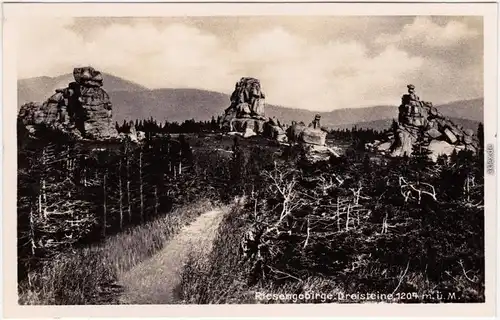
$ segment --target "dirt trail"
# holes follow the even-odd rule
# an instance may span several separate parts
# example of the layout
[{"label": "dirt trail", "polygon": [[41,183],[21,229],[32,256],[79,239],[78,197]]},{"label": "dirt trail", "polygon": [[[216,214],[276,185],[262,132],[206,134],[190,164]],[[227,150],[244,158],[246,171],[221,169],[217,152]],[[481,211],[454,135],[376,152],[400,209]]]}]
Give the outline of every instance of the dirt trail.
[{"label": "dirt trail", "polygon": [[129,271],[121,275],[119,281],[119,285],[123,286],[124,290],[123,294],[119,297],[119,303],[124,304],[170,304],[175,303],[175,299],[174,290],[180,282],[180,278],[183,266],[189,254],[195,247],[197,251],[209,252],[215,234],[224,212],[228,208],[223,208],[207,212],[198,217],[194,222],[186,226],[166,244],[164,248],[152,257],[144,261]]}]

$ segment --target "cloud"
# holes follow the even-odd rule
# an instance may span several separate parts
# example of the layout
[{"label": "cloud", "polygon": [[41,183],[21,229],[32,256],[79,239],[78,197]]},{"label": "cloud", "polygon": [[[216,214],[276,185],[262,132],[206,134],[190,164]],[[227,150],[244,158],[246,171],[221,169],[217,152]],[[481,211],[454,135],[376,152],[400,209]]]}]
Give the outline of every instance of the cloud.
[{"label": "cloud", "polygon": [[425,99],[432,101],[446,101],[475,98],[483,96],[483,51],[482,20],[477,18],[459,17],[433,17],[419,16],[414,18],[412,22],[407,24],[398,32],[386,33],[374,39],[374,43],[383,48],[391,45],[413,56],[426,57],[416,73],[413,81],[425,94]]},{"label": "cloud", "polygon": [[[404,84],[406,75],[415,71],[422,64],[422,59],[409,56],[405,53],[391,46],[376,56],[370,57],[367,48],[362,44],[355,41],[343,42],[332,41],[321,45],[310,45],[303,39],[297,39],[290,34],[282,30],[270,30],[268,34],[255,37],[251,44],[255,48],[259,48],[259,56],[252,52],[250,61],[260,61],[260,68],[254,70],[256,76],[260,78],[269,98],[269,102],[308,109],[325,111],[340,108],[361,106],[392,101],[387,93],[395,94],[396,101],[399,97],[398,85]],[[245,57],[247,44],[237,49]],[[273,40],[269,46],[269,39]]]},{"label": "cloud", "polygon": [[394,44],[394,43],[419,45],[431,47],[448,47],[458,45],[465,40],[478,36],[479,32],[476,30],[469,28],[467,24],[463,22],[454,20],[449,21],[444,25],[442,26],[432,21],[430,17],[423,16],[419,16],[414,19],[412,23],[405,25],[400,33],[394,34],[381,34],[376,40],[377,43],[382,44]]},{"label": "cloud", "polygon": [[50,75],[56,75],[67,72],[67,67],[77,48],[83,48],[85,44],[79,36],[67,28],[74,20],[70,18],[44,19],[31,17],[17,20],[18,40],[17,52],[18,74],[20,78],[35,76]]},{"label": "cloud", "polygon": [[[46,75],[53,76],[70,72],[76,65],[92,65],[105,72],[134,81],[151,88],[197,88],[230,93],[238,79],[243,76],[254,76],[261,80],[269,103],[320,111],[377,104],[397,104],[406,83],[431,77],[439,82],[442,78],[439,70],[423,69],[437,67],[428,57],[413,53],[401,46],[401,42],[391,43],[399,38],[410,36],[431,45],[435,39],[450,43],[472,36],[470,30],[463,27],[461,22],[454,23],[450,22],[443,27],[423,18],[417,18],[413,23],[404,27],[400,34],[391,34],[377,40],[379,46],[376,51],[372,50],[372,44],[354,37],[330,37],[318,41],[277,24],[266,29],[234,29],[230,32],[211,32],[199,26],[180,22],[157,24],[142,20],[124,24],[116,22],[93,26],[84,33],[75,29],[75,21],[68,19],[34,20],[24,21],[19,27],[18,68],[20,78]],[[434,38],[425,33],[428,26],[435,32]],[[442,89],[430,88],[430,92],[438,92]]]},{"label": "cloud", "polygon": [[226,74],[228,65],[225,59],[227,55],[216,36],[179,24],[173,24],[160,29],[151,24],[143,23],[131,25],[113,24],[92,30],[92,34],[85,39],[69,29],[71,19],[60,21],[55,19],[25,22],[20,27],[18,53],[18,70],[20,78],[48,75],[57,75],[66,73],[77,65],[92,65],[105,72],[130,79],[149,87],[193,87],[206,88],[212,82],[216,83]]}]

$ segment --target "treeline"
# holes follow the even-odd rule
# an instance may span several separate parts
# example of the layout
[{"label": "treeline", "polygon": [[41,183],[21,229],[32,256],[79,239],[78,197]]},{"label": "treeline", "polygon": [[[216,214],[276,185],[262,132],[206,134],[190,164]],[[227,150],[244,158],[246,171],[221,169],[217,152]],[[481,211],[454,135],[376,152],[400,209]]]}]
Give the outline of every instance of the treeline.
[{"label": "treeline", "polygon": [[339,144],[343,143],[349,145],[344,152],[351,158],[355,158],[359,160],[363,159],[367,143],[382,139],[384,138],[385,132],[371,129],[358,128],[355,126],[350,129],[345,129],[333,130],[328,133],[327,139],[331,139]]},{"label": "treeline", "polygon": [[[221,125],[222,117],[216,117],[212,116],[211,120],[207,121],[197,121],[193,119],[182,121],[184,122],[171,122],[167,120],[162,123],[153,118],[131,121],[124,120],[121,124],[116,121],[115,126],[119,133],[129,133],[132,127],[134,127],[136,131],[142,131],[146,133],[184,133],[221,132]],[[328,134],[329,139],[345,141],[356,141],[356,145],[360,146],[365,143],[381,138],[384,132],[372,129],[357,128],[359,127],[355,126],[349,129],[331,129]]]},{"label": "treeline", "polygon": [[133,126],[136,131],[142,131],[146,133],[190,133],[213,132],[219,132],[221,119],[220,115],[217,119],[213,116],[210,121],[197,121],[193,119],[183,121],[182,123],[165,121],[162,123],[153,118],[133,121],[125,121],[120,124],[116,121],[115,126],[119,133],[128,133]]},{"label": "treeline", "polygon": [[373,129],[358,128],[356,125],[351,128],[339,129],[334,129],[330,130],[327,136],[328,139],[346,141],[352,142],[353,146],[359,147],[364,146],[365,143],[374,141],[383,137],[385,131],[381,131]]}]

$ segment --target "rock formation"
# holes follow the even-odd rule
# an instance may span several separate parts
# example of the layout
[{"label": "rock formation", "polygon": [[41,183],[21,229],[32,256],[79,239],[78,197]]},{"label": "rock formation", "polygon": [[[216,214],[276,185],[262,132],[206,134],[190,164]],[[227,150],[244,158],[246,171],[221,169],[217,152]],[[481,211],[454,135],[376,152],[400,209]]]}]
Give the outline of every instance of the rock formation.
[{"label": "rock formation", "polygon": [[430,102],[421,101],[419,97],[415,94],[415,87],[412,85],[408,85],[408,94],[404,94],[399,109],[398,120],[382,141],[376,141],[366,146],[370,149],[393,156],[398,156],[411,155],[414,144],[420,135],[422,135],[427,149],[431,151],[430,157],[435,161],[440,154],[450,155],[453,151],[470,150],[475,153],[478,149],[479,145],[479,140],[474,135],[473,130],[464,130],[456,125],[450,120],[445,118]]},{"label": "rock formation", "polygon": [[287,131],[287,134],[289,141],[298,143],[303,144],[307,144],[320,146],[324,146],[326,143],[326,138],[328,131],[320,126],[320,115],[316,115],[312,122],[306,127],[303,122],[298,123],[298,124],[294,121]]},{"label": "rock formation", "polygon": [[91,67],[74,68],[73,73],[75,81],[68,84],[68,87],[61,89],[57,89],[54,94],[43,103],[28,103],[22,106],[19,112],[18,117],[19,121],[33,134],[42,126],[69,134],[76,138],[95,139],[103,139],[116,138],[118,134],[112,120],[112,105],[108,94],[102,89],[103,81],[102,74]]},{"label": "rock formation", "polygon": [[287,140],[287,136],[284,128],[281,123],[277,119],[273,118],[269,118],[269,120],[268,121],[264,123],[264,126],[263,135],[268,138],[279,142],[286,142]]},{"label": "rock formation", "polygon": [[296,121],[292,121],[292,125],[288,128],[286,134],[287,132],[288,141],[297,143],[300,141],[300,137],[303,131],[307,128],[305,124],[303,122],[297,123]]},{"label": "rock formation", "polygon": [[320,115],[316,115],[312,122],[307,127],[303,122],[299,123],[293,122],[291,126],[287,130],[288,141],[297,143],[305,157],[305,160],[311,163],[328,160],[332,156],[339,156],[334,150],[326,145],[326,137],[328,131],[320,126]]},{"label": "rock formation", "polygon": [[230,98],[231,102],[230,106],[225,110],[225,114],[222,123],[223,128],[229,131],[245,132],[250,133],[250,130],[256,133],[262,133],[264,129],[265,117],[264,108],[265,110],[265,95],[262,90],[260,82],[258,79],[247,77],[243,77],[236,83],[235,88]]}]

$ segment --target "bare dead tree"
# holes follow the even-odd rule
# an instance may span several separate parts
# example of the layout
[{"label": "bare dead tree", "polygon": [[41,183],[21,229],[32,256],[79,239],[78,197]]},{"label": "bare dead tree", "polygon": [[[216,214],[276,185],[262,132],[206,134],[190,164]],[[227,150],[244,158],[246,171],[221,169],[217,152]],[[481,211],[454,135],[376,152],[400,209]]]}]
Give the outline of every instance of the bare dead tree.
[{"label": "bare dead tree", "polygon": [[323,176],[320,176],[319,179],[320,183],[321,182],[319,186],[322,191],[323,196],[324,195],[327,195],[329,190],[333,188],[338,186],[338,183],[334,183],[331,176],[328,180]]},{"label": "bare dead tree", "polygon": [[143,165],[142,158],[143,154],[142,147],[139,152],[139,179],[140,187],[139,185],[140,199],[140,218],[141,224],[144,220],[144,203],[143,184],[143,174],[142,170]]},{"label": "bare dead tree", "polygon": [[370,197],[362,196],[361,193],[363,187],[360,181],[357,189],[353,188],[349,188],[349,189],[353,194],[353,204],[355,205],[359,205],[359,200],[362,199],[366,200],[370,199]]},{"label": "bare dead tree", "polygon": [[384,218],[382,223],[382,227],[381,234],[383,234],[387,233],[388,228],[388,224],[387,222],[388,218],[388,214],[387,212]]},{"label": "bare dead tree", "polygon": [[340,178],[335,174],[333,174],[331,175],[335,178],[339,185],[340,187],[344,182],[345,180]]},{"label": "bare dead tree", "polygon": [[404,278],[405,277],[408,270],[410,261],[409,260],[405,269],[401,274],[399,278],[399,280],[398,284],[394,290],[393,290],[392,294],[394,294],[399,288]]},{"label": "bare dead tree", "polygon": [[[250,193],[250,198],[254,203],[254,207],[253,216],[254,220],[257,220],[257,205],[258,201],[255,190],[255,186],[253,185],[252,185],[252,189]],[[244,200],[244,197],[243,198]]]},{"label": "bare dead tree", "polygon": [[466,180],[465,178],[463,189],[465,194],[467,198],[467,202],[470,203],[471,201],[471,197],[470,199],[471,193],[471,189],[475,187],[476,186],[475,179],[474,175],[467,173]]},{"label": "bare dead tree", "polygon": [[119,162],[118,182],[119,194],[119,226],[120,230],[123,230],[123,199],[122,180],[122,160],[120,157]]},{"label": "bare dead tree", "polygon": [[83,166],[82,174],[83,178],[83,186],[86,187],[88,186],[87,176],[88,172],[87,166],[86,162],[88,158],[87,157],[85,154],[82,158],[83,158],[83,163],[80,164],[80,166]]},{"label": "bare dead tree", "polygon": [[35,220],[32,207],[30,204],[29,223],[29,243],[30,241],[31,252],[32,256],[35,256],[36,247],[35,232],[34,233],[35,225]]},{"label": "bare dead tree", "polygon": [[346,223],[345,230],[348,231],[349,229],[349,222],[350,218],[349,216],[350,212],[351,204],[349,203],[347,208],[346,219],[345,225]]},{"label": "bare dead tree", "polygon": [[159,205],[158,192],[158,187],[156,184],[154,187],[154,195],[155,201],[154,210],[155,218],[158,214]]},{"label": "bare dead tree", "polygon": [[479,279],[475,274],[472,278],[467,274],[473,270],[467,270],[466,272],[465,268],[464,263],[462,259],[460,259],[458,263],[460,265],[464,275],[467,280],[475,284],[477,284],[479,280]]},{"label": "bare dead tree", "polygon": [[[409,183],[405,178],[400,176],[399,181],[400,191],[404,198],[406,203],[410,199],[416,199],[418,204],[421,204],[422,194],[428,195],[435,201],[437,201],[437,197],[435,189],[431,184],[423,182]],[[413,194],[416,193],[416,196]]]},{"label": "bare dead tree", "polygon": [[132,220],[131,203],[131,197],[130,182],[131,184],[130,177],[130,156],[127,148],[126,150],[126,176],[127,202],[128,224],[129,222],[130,224]]},{"label": "bare dead tree", "polygon": [[307,246],[309,241],[310,235],[310,221],[308,216],[307,221],[307,237],[304,243],[303,249],[305,249]]},{"label": "bare dead tree", "polygon": [[107,169],[106,169],[103,175],[103,182],[102,186],[103,196],[103,218],[102,233],[103,239],[106,235],[107,213]]},{"label": "bare dead tree", "polygon": [[46,182],[45,178],[46,174],[46,147],[42,148],[42,152],[40,161],[41,165],[40,180],[40,191],[38,197],[38,211],[40,219],[45,219],[46,217],[46,212],[45,207],[47,203],[46,190]]},{"label": "bare dead tree", "polygon": [[340,225],[340,201],[338,196],[337,198],[337,228],[340,233],[341,228]]},{"label": "bare dead tree", "polygon": [[279,219],[263,233],[266,234],[275,230],[278,236],[280,233],[279,228],[284,219],[292,214],[292,212],[302,204],[302,199],[298,195],[295,189],[297,182],[297,180],[293,173],[281,170],[275,165],[275,169],[270,172],[265,170],[264,175],[269,178],[272,183],[270,187],[277,192],[277,195],[282,199],[281,204],[281,210]]}]

